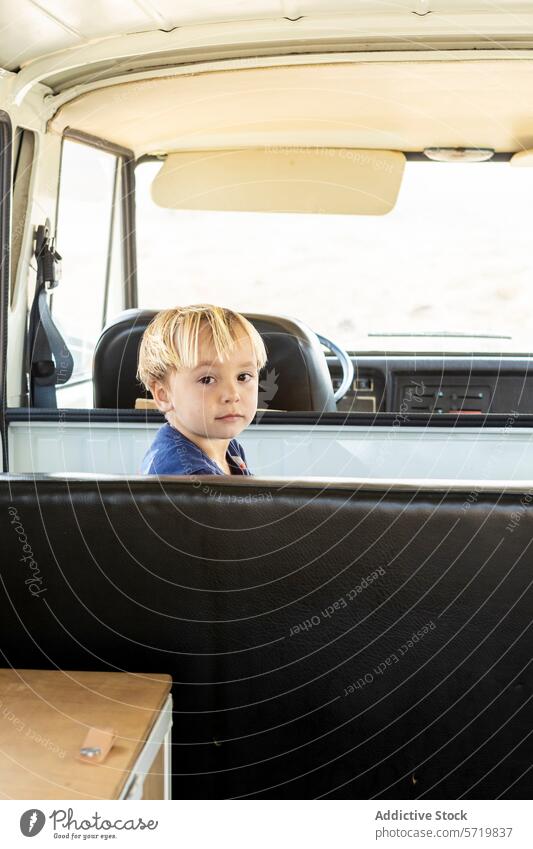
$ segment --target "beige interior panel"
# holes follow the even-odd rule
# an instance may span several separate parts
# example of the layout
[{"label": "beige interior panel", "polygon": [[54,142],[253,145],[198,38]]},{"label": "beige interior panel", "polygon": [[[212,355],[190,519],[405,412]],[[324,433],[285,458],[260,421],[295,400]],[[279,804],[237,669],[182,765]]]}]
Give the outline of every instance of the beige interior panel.
[{"label": "beige interior panel", "polygon": [[262,148],[253,150],[216,151],[197,153],[180,152],[170,154],[152,183],[152,198],[159,206],[184,209],[293,212],[378,215],[389,212],[396,201],[404,169],[405,156],[400,152],[335,148],[283,148],[274,150]]},{"label": "beige interior panel", "polygon": [[533,150],[529,149],[525,149],[520,151],[516,153],[511,157],[510,164],[515,167],[533,167]]},{"label": "beige interior panel", "polygon": [[498,151],[514,151],[533,146],[533,111],[530,100],[533,89],[533,59],[444,61],[406,61],[362,62],[259,68],[199,73],[124,83],[84,94],[62,106],[50,124],[60,134],[67,126],[132,148],[137,154],[173,151],[270,146],[314,146],[417,151],[431,146],[454,147],[491,147]]},{"label": "beige interior panel", "polygon": [[159,34],[164,41],[173,33],[197,26],[202,28],[217,27],[230,32],[246,21],[261,25],[265,20],[287,25],[284,30],[292,29],[297,39],[309,20],[316,31],[339,35],[346,29],[359,32],[365,40],[378,32],[382,37],[429,40],[434,33],[452,33],[456,41],[464,40],[465,35],[485,45],[489,38],[493,45],[501,45],[507,35],[514,37],[531,34],[533,3],[529,0],[444,0],[353,0],[178,0],[39,0],[3,0],[0,4],[0,66],[14,71],[23,64],[58,51],[72,51],[102,39],[142,33]]}]

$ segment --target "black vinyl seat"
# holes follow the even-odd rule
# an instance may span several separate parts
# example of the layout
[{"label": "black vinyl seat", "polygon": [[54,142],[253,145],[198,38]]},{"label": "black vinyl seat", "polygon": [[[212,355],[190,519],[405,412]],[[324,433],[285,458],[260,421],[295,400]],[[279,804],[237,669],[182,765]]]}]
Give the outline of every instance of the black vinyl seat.
[{"label": "black vinyl seat", "polygon": [[532,798],[533,782],[531,767],[531,612],[533,608],[530,545],[533,534],[533,512],[520,507],[524,491],[477,486],[448,488],[350,480],[325,484],[323,479],[294,481],[222,476],[153,478],[0,477],[3,552],[0,629],[3,666],[165,673],[173,675],[173,798],[299,798],[458,799]]},{"label": "black vinyl seat", "polygon": [[[332,384],[326,360],[316,334],[301,321],[283,316],[244,314],[262,336],[267,351],[268,361],[264,371],[269,389],[258,406],[289,411],[306,411],[329,412],[336,410]],[[146,392],[136,378],[139,345],[144,331],[156,314],[156,310],[129,309],[123,312],[104,328],[95,349],[93,368],[94,408],[133,409],[137,398],[146,397]]]}]

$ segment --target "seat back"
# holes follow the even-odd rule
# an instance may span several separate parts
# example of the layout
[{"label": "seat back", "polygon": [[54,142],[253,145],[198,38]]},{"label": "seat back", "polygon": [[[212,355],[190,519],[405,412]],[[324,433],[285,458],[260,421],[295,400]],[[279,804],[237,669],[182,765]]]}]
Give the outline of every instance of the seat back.
[{"label": "seat back", "polygon": [[533,685],[531,642],[533,516],[519,491],[395,487],[351,481],[234,479],[221,477],[149,479],[81,479],[3,476],[0,482],[3,552],[0,642],[6,667],[123,670],[173,674],[174,797],[339,798],[529,798],[532,789],[529,700]]},{"label": "seat back", "polygon": [[[336,411],[331,380],[326,360],[316,336],[304,323],[287,317],[252,314],[244,315],[254,325],[264,339],[268,359],[259,396],[259,406],[283,410]],[[132,409],[138,397],[146,397],[146,392],[136,378],[139,345],[145,330],[158,311],[132,309],[123,312],[103,330],[95,349],[93,370],[94,408],[109,408]]]}]

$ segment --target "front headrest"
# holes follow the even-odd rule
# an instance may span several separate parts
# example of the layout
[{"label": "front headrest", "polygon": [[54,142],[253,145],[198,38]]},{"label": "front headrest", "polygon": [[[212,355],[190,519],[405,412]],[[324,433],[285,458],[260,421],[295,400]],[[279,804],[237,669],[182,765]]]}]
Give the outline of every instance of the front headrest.
[{"label": "front headrest", "polygon": [[[260,376],[259,407],[293,411],[336,411],[331,380],[325,357],[316,334],[302,322],[286,316],[275,316],[243,313],[261,335],[267,351],[268,361]],[[158,311],[131,309],[123,312],[104,328],[95,348],[93,370],[94,404],[96,408],[133,409],[138,398],[150,397],[136,377],[139,347],[143,333]]]}]

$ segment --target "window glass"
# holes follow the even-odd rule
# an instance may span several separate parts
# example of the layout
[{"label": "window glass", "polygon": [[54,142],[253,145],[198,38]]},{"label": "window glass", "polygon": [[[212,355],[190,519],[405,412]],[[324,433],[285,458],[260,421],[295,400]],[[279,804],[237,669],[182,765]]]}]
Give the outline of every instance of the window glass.
[{"label": "window glass", "polygon": [[150,198],[150,185],[161,163],[149,162],[139,165],[136,172],[139,306],[159,308],[179,303],[214,302],[245,312],[285,313],[302,319],[315,331],[333,339],[351,351],[530,351],[533,334],[533,317],[530,296],[533,273],[533,169],[512,168],[508,162],[466,163],[440,163],[408,161],[396,207],[386,216],[353,216],[226,212],[190,212],[157,208]]},{"label": "window glass", "polygon": [[[110,238],[117,159],[115,155],[90,146],[65,139],[63,147],[56,241],[57,248],[62,257],[62,278],[52,297],[52,315],[73,355],[75,364],[71,382],[91,377],[93,351],[104,322],[104,310],[108,257],[114,243]],[[116,276],[121,272],[111,257],[110,268]]]}]

